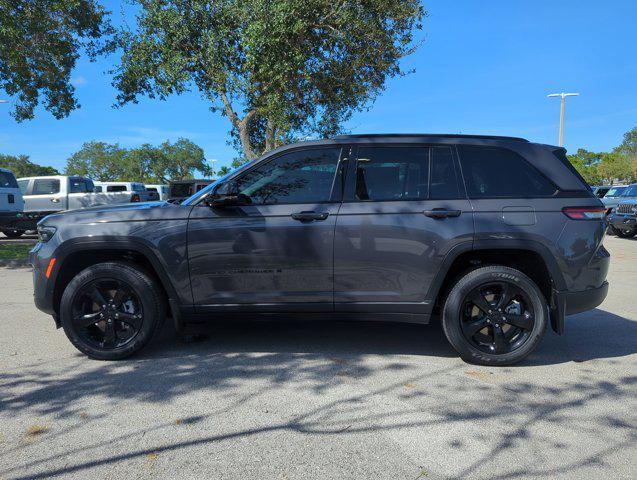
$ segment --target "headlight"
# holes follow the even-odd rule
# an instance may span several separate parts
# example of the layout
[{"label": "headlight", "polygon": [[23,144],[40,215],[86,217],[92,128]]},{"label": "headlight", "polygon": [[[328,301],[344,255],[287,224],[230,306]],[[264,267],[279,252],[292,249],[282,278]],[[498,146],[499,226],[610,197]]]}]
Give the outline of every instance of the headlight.
[{"label": "headlight", "polygon": [[44,243],[48,242],[54,235],[56,231],[56,228],[51,226],[38,226],[37,230],[39,239],[39,242]]}]

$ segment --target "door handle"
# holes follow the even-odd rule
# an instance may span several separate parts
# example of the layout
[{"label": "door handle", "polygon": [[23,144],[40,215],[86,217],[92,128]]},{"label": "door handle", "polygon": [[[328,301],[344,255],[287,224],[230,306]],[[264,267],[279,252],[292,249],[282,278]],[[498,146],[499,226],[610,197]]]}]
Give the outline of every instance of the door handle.
[{"label": "door handle", "polygon": [[54,203],[59,203],[60,201],[59,199],[55,198],[51,199],[51,202]]},{"label": "door handle", "polygon": [[330,213],[324,212],[302,211],[303,212],[292,213],[291,216],[294,220],[297,220],[303,222],[321,221],[327,219]]},{"label": "door handle", "polygon": [[436,219],[442,219],[450,217],[457,217],[461,215],[461,210],[452,210],[440,208],[435,208],[431,210],[427,210],[423,212],[425,216]]}]

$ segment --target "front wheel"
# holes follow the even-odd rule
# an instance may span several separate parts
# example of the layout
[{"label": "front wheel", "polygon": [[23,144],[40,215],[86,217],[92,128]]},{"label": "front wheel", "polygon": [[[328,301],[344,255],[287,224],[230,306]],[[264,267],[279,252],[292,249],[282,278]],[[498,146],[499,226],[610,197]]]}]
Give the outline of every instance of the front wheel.
[{"label": "front wheel", "polygon": [[476,269],[463,276],[453,287],[446,300],[443,311],[442,325],[447,339],[464,360],[472,363],[484,365],[509,365],[519,362],[532,352],[539,344],[546,330],[548,310],[545,298],[535,283],[527,276],[521,272],[512,268],[501,266],[489,266]]},{"label": "front wheel", "polygon": [[615,228],[616,232],[616,235],[621,238],[630,238],[634,237],[637,233],[637,229],[625,229]]},{"label": "front wheel", "polygon": [[158,284],[150,275],[133,265],[116,262],[109,262],[93,265],[80,272],[68,285],[63,293],[60,305],[60,316],[62,325],[66,335],[76,348],[92,358],[102,360],[115,360],[125,358],[135,353],[145,346],[160,330],[165,317],[165,302]]},{"label": "front wheel", "polygon": [[20,230],[6,230],[4,229],[0,231],[8,238],[17,238],[21,237],[24,233],[24,231]]}]

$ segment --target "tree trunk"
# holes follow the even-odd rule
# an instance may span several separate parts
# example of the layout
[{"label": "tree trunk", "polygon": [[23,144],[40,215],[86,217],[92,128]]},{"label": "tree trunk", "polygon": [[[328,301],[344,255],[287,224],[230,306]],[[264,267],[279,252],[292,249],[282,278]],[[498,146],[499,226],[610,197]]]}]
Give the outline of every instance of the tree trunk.
[{"label": "tree trunk", "polygon": [[230,102],[225,91],[221,91],[221,97],[227,114],[234,128],[237,130],[244,153],[245,157],[250,160],[255,159],[258,155],[254,152],[250,143],[250,138],[249,131],[251,118],[256,114],[256,110],[249,110],[246,114],[243,119],[239,119]]},{"label": "tree trunk", "polygon": [[272,120],[268,118],[267,123],[266,129],[265,148],[266,152],[272,150],[276,148],[275,131],[275,126]]}]

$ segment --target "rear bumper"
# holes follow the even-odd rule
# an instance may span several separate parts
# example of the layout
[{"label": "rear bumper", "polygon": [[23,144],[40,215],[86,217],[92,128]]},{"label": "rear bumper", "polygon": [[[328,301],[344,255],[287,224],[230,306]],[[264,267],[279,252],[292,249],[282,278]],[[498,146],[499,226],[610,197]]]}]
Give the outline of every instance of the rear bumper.
[{"label": "rear bumper", "polygon": [[551,310],[551,318],[553,330],[560,335],[564,332],[564,317],[593,309],[601,304],[607,296],[609,285],[605,280],[600,287],[586,290],[573,292],[567,291],[553,291],[553,296]]}]

